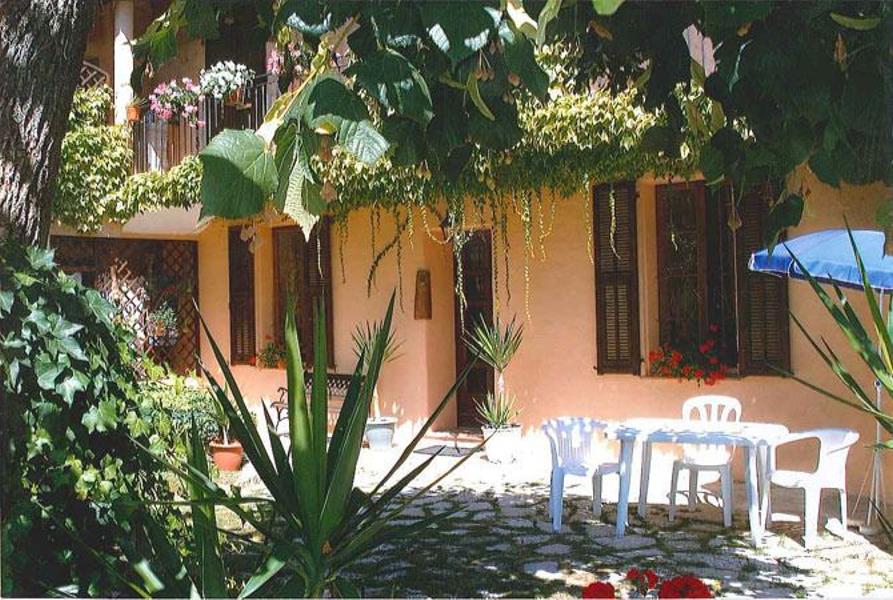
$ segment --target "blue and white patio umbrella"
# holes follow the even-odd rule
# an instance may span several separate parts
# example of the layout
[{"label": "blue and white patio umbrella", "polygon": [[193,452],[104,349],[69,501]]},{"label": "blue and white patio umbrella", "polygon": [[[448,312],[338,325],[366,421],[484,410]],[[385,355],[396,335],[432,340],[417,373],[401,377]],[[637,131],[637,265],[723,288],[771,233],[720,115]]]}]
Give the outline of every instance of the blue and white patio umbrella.
[{"label": "blue and white patio umbrella", "polygon": [[[749,263],[750,270],[805,280],[804,274],[792,258],[792,253],[817,280],[827,282],[833,281],[842,286],[863,290],[863,281],[857,265],[847,229],[834,229],[814,232],[786,241],[775,248],[771,254],[765,249],[752,254]],[[893,256],[884,256],[885,236],[883,232],[870,230],[853,230],[852,234],[867,272],[871,287],[880,292],[893,291]]]},{"label": "blue and white patio umbrella", "polygon": [[[749,270],[800,279],[805,279],[802,269],[794,260],[794,256],[814,278],[825,283],[834,282],[840,286],[864,290],[863,280],[853,250],[854,241],[867,273],[870,287],[880,293],[880,304],[883,309],[884,294],[893,290],[893,256],[884,256],[885,235],[882,231],[866,230],[852,230],[853,242],[845,228],[819,231],[788,240],[774,248],[772,254],[766,249],[753,253],[749,260]],[[868,497],[873,506],[886,505],[880,453],[875,452],[871,473]],[[881,384],[876,380],[876,406],[881,409]],[[871,532],[871,518],[874,511],[869,507],[864,531]],[[876,431],[878,445],[882,440],[882,432],[879,423]],[[864,483],[853,509],[857,508],[863,495]]]}]

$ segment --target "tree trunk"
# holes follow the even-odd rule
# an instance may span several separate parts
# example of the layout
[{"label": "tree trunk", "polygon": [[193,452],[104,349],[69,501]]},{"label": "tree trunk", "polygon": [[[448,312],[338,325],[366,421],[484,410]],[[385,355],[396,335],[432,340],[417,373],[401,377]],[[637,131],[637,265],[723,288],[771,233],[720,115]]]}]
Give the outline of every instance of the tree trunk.
[{"label": "tree trunk", "polygon": [[45,244],[48,238],[55,182],[59,168],[62,140],[66,132],[69,112],[98,0],[3,0],[0,4],[0,228],[26,244]]}]

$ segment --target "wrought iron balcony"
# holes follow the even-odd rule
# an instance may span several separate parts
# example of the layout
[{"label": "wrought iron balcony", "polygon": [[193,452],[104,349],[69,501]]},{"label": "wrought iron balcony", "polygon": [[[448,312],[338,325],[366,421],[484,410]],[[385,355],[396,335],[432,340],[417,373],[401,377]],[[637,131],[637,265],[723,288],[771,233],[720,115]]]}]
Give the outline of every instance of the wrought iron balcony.
[{"label": "wrought iron balcony", "polygon": [[276,76],[264,74],[255,78],[254,83],[246,91],[243,102],[236,106],[211,98],[206,98],[199,107],[199,120],[203,126],[197,127],[182,123],[167,122],[157,118],[151,110],[145,110],[138,121],[132,124],[132,132],[135,173],[151,171],[167,170],[177,165],[185,158],[201,151],[211,139],[225,128],[236,129],[255,129],[260,126],[268,109],[279,95]]}]

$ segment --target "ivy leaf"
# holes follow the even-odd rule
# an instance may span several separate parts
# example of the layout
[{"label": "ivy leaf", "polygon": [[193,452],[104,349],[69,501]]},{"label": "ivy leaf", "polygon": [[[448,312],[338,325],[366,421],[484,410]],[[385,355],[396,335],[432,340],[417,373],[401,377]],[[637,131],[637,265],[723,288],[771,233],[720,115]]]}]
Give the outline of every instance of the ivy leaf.
[{"label": "ivy leaf", "polygon": [[10,312],[13,305],[14,300],[14,296],[12,292],[8,291],[0,291],[0,315]]},{"label": "ivy leaf", "polygon": [[45,353],[38,356],[34,362],[34,370],[37,377],[37,383],[40,388],[46,390],[54,390],[56,380],[61,373],[64,367],[57,361]]},{"label": "ivy leaf", "polygon": [[32,246],[27,247],[27,256],[29,264],[34,270],[41,271],[46,271],[54,269],[54,250]]},{"label": "ivy leaf", "polygon": [[265,148],[264,140],[252,131],[234,130],[225,130],[212,139],[208,145],[199,155],[203,169],[201,190],[202,194],[202,214],[235,219],[255,215],[262,210],[265,203],[274,193],[277,183],[277,175],[273,157]]},{"label": "ivy leaf", "polygon": [[84,414],[81,421],[89,433],[93,433],[95,431],[104,432],[117,427],[118,416],[115,401],[111,399],[103,399],[96,405],[92,406]]},{"label": "ivy leaf", "polygon": [[477,3],[464,3],[459,11],[454,4],[445,2],[427,2],[419,6],[423,24],[434,45],[447,55],[455,65],[484,47],[488,42],[491,32],[501,20],[501,12],[497,9]]},{"label": "ivy leaf", "polygon": [[846,28],[858,31],[866,31],[874,29],[881,23],[881,17],[852,17],[832,12],[830,16],[836,23]]},{"label": "ivy leaf", "polygon": [[359,61],[347,71],[347,75],[355,75],[357,83],[366,90],[384,106],[403,116],[413,119],[424,125],[428,123],[433,116],[432,102],[427,84],[415,66],[399,53],[388,49],[382,49]]},{"label": "ivy leaf", "polygon": [[592,0],[593,6],[598,14],[608,16],[613,15],[622,4],[623,4],[624,0]]},{"label": "ivy leaf", "polygon": [[515,73],[532,93],[543,101],[548,96],[549,80],[548,74],[540,66],[535,58],[533,44],[507,23],[502,23],[500,27],[500,36],[504,43],[504,57],[506,65],[510,72]]},{"label": "ivy leaf", "polygon": [[113,305],[102,297],[98,292],[92,289],[87,289],[84,295],[83,302],[86,309],[100,320],[104,324],[111,327],[112,323],[111,319],[114,313],[115,309]]},{"label": "ivy leaf", "polygon": [[80,372],[75,371],[73,374],[66,378],[56,387],[56,391],[62,395],[64,401],[70,406],[73,404],[75,393],[85,390],[90,378]]}]

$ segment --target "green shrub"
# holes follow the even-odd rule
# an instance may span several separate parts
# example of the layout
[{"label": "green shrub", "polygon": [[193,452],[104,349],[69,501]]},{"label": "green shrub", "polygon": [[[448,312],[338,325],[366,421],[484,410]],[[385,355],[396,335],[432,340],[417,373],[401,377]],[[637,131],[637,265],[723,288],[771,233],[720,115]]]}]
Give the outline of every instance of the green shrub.
[{"label": "green shrub", "polygon": [[163,366],[147,361],[144,367],[145,374],[140,383],[140,391],[142,396],[148,399],[159,414],[155,420],[169,422],[169,434],[172,446],[180,450],[184,449],[183,444],[194,420],[200,439],[205,444],[218,437],[220,429],[215,401],[209,390],[194,376],[180,376]]},{"label": "green shrub", "polygon": [[[132,335],[120,322],[113,307],[97,293],[56,270],[52,251],[7,244],[0,249],[0,438],[3,442],[0,536],[2,540],[2,594],[37,596],[61,588],[71,595],[115,595],[125,591],[115,573],[125,574],[129,568],[121,559],[119,542],[127,538],[135,523],[134,502],[170,500],[173,496],[154,460],[135,446],[134,439],[158,454],[165,448],[164,423],[153,420],[157,413],[150,402],[138,396],[132,349]],[[152,504],[151,511],[162,524],[177,528],[182,521],[174,508]],[[101,562],[113,569],[100,568]]]}]

